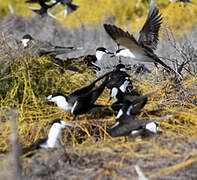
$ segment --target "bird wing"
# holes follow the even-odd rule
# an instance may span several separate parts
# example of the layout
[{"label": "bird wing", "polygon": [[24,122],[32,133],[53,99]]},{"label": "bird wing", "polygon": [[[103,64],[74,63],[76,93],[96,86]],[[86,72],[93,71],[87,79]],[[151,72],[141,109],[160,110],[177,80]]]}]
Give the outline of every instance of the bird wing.
[{"label": "bird wing", "polygon": [[145,48],[150,50],[156,50],[158,44],[159,38],[158,40],[159,34],[159,30],[162,23],[162,18],[160,13],[159,15],[159,11],[156,5],[153,0],[151,0],[148,15],[144,25],[141,30],[140,33],[140,35],[138,41],[139,45],[140,45]]},{"label": "bird wing", "polygon": [[140,96],[132,96],[128,95],[123,98],[125,99],[123,100],[128,101],[132,104],[136,104],[148,97],[156,93],[158,91],[153,91],[153,92]]},{"label": "bird wing", "polygon": [[114,25],[106,24],[104,24],[104,28],[110,37],[119,45],[121,45],[127,48],[131,51],[135,51],[137,53],[141,54],[145,54],[144,50],[141,48],[140,47],[138,43],[134,37],[127,31],[127,32],[124,31],[120,28]]},{"label": "bird wing", "polygon": [[35,150],[40,148],[40,145],[46,142],[47,138],[42,138],[44,139],[38,139],[28,147],[22,149],[21,153],[24,154],[28,153],[27,152]]},{"label": "bird wing", "polygon": [[70,97],[79,96],[79,95],[82,96],[86,95],[88,93],[94,88],[96,83],[100,80],[107,76],[114,71],[109,71],[111,72],[108,72],[101,76],[95,80],[90,84],[89,85],[78,90],[77,90],[69,95]]}]

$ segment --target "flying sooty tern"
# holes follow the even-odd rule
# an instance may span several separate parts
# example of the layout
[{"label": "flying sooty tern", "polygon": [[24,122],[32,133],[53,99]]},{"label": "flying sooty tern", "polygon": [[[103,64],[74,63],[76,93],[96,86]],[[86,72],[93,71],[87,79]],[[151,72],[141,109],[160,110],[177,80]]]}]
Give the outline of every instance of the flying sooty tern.
[{"label": "flying sooty tern", "polygon": [[45,41],[34,40],[31,35],[27,34],[23,36],[21,42],[20,40],[20,44],[22,44],[22,47],[25,49],[32,51],[32,53],[37,55],[39,56],[46,55],[55,56],[71,52],[79,49],[80,48],[70,47],[55,46],[50,43],[51,42]]},{"label": "flying sooty tern", "polygon": [[62,127],[63,128],[67,126],[73,127],[74,125],[70,123],[68,123],[60,119],[57,119],[53,121],[52,124],[51,128],[50,128],[48,136],[45,138],[36,140],[35,142],[28,147],[22,149],[22,154],[24,154],[30,151],[32,151],[40,148],[47,149],[57,148],[60,147],[60,143]]},{"label": "flying sooty tern", "polygon": [[[41,16],[49,15],[51,17],[56,19],[57,18],[48,11],[48,10],[54,7],[58,2],[58,1],[50,5],[48,5],[45,3],[49,1],[47,0],[37,0],[37,1],[41,7],[39,10],[39,8],[35,8],[29,7],[29,9]],[[26,1],[26,3],[32,3],[32,1],[28,1],[30,0]]]},{"label": "flying sooty tern", "polygon": [[[64,13],[64,17],[69,14],[73,12],[74,11],[76,11],[79,6],[80,5],[74,4],[71,2],[74,0],[51,0],[51,2],[59,2],[57,3],[65,7],[66,5],[66,8],[63,12]],[[58,13],[61,14],[62,12]]]},{"label": "flying sooty tern", "polygon": [[121,116],[120,118],[116,119],[116,123],[110,128],[106,131],[108,132],[110,136],[115,137],[123,136],[138,137],[136,136],[147,134],[147,132],[155,134],[158,132],[158,126],[157,122],[164,120],[168,118],[172,118],[173,116],[174,115],[169,115],[154,119],[150,120],[143,119],[139,119],[135,116],[131,115],[133,116]]},{"label": "flying sooty tern", "polygon": [[129,57],[137,61],[144,62],[152,62],[161,64],[164,68],[177,74],[173,69],[160,60],[154,52],[153,50],[156,50],[158,44],[159,38],[158,39],[159,33],[159,31],[162,21],[161,13],[159,16],[159,11],[156,5],[153,0],[151,0],[148,15],[145,23],[142,29],[141,28],[140,35],[138,41],[133,37],[133,35],[128,32],[126,32],[114,25],[106,24],[104,24],[104,28],[110,37],[119,45],[126,47],[126,49],[123,48],[116,51],[115,56],[122,56]]},{"label": "flying sooty tern", "polygon": [[[106,74],[100,77],[94,81],[89,85],[76,91],[72,93],[68,96],[65,96],[59,93],[54,94],[50,95],[46,98],[47,101],[56,103],[58,107],[65,111],[75,115],[78,115],[86,113],[91,112],[99,108],[106,107],[102,105],[98,105],[94,104],[94,103],[101,94],[103,91],[105,87],[108,82],[109,76],[108,78],[109,73],[106,73]],[[104,78],[105,77],[106,75],[106,77],[102,84],[95,89],[93,90],[94,87],[96,82]]]}]

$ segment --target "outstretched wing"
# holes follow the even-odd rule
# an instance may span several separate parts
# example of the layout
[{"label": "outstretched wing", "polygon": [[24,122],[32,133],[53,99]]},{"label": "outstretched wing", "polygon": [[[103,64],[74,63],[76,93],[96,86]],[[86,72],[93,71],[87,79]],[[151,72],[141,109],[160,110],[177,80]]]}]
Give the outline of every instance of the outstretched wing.
[{"label": "outstretched wing", "polygon": [[114,25],[106,24],[104,24],[104,28],[110,37],[119,45],[121,45],[127,48],[132,51],[136,51],[134,52],[141,54],[145,54],[145,53],[142,48],[141,49],[138,43],[134,37],[128,32],[123,31],[123,30],[118,27]]},{"label": "outstretched wing", "polygon": [[156,5],[153,0],[151,0],[148,15],[146,21],[143,27],[140,32],[140,37],[139,35],[138,43],[143,47],[149,50],[156,50],[158,44],[159,38],[159,30],[162,22],[162,18],[160,13],[159,15],[159,11]]}]

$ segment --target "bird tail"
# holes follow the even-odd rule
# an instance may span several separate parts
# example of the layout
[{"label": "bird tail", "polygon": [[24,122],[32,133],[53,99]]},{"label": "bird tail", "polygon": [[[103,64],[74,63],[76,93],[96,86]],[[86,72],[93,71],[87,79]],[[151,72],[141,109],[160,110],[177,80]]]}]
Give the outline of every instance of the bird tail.
[{"label": "bird tail", "polygon": [[171,114],[161,117],[150,120],[148,120],[146,124],[153,123],[154,123],[165,120],[166,119],[174,117],[172,116],[174,115]]},{"label": "bird tail", "polygon": [[156,93],[158,91],[153,91],[153,92],[140,96],[135,97],[137,96],[134,97],[129,95],[125,97],[126,102],[127,101],[129,101],[133,104],[136,104],[140,102],[150,96]]},{"label": "bird tail", "polygon": [[158,63],[162,65],[168,72],[172,72],[176,75],[181,76],[181,74],[180,74],[174,70],[169,66],[165,64],[165,63],[158,58],[156,58],[156,63]]},{"label": "bird tail", "polygon": [[70,52],[78,50],[78,48],[72,47],[66,47],[56,46],[56,47],[50,50],[44,49],[45,48],[41,49],[40,48],[40,53],[46,55],[46,54],[51,56],[55,56],[63,54],[70,53]]},{"label": "bird tail", "polygon": [[91,103],[93,104],[98,98],[104,90],[105,87],[109,80],[109,76],[108,75],[101,85],[92,92],[92,98]]}]

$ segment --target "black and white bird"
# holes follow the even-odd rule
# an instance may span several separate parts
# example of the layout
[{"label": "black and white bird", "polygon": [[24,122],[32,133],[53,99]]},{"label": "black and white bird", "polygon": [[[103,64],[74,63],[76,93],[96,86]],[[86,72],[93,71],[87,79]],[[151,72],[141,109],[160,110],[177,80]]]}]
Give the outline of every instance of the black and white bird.
[{"label": "black and white bird", "polygon": [[44,149],[48,149],[57,148],[61,146],[60,141],[62,132],[62,128],[67,127],[73,127],[74,125],[70,123],[64,121],[60,119],[57,119],[52,122],[52,125],[49,131],[49,133],[47,137],[42,139],[38,139],[32,144],[28,147],[22,149],[22,154],[24,154],[30,151],[31,151],[42,148]]},{"label": "black and white bird", "polygon": [[175,73],[176,73],[173,69],[160,60],[154,52],[154,50],[156,50],[158,44],[159,38],[159,30],[162,22],[162,18],[156,5],[153,0],[151,0],[148,15],[145,23],[143,27],[140,32],[140,35],[138,41],[135,39],[133,35],[128,32],[126,32],[114,25],[106,24],[104,24],[104,28],[110,37],[119,45],[126,47],[127,48],[122,48],[116,51],[115,55],[118,56],[130,57],[132,59],[141,62],[153,62],[156,64],[160,64],[166,69]]},{"label": "black and white bird", "polygon": [[[156,93],[156,91],[143,95],[140,96],[136,91],[131,92],[133,93],[129,93],[123,96],[123,99],[120,99],[120,101],[123,101],[121,108],[118,113],[116,117],[116,118],[120,118],[122,116],[127,116],[136,115],[140,113],[141,109],[145,106],[147,102],[147,98],[150,96],[151,96]],[[117,104],[118,106],[118,103]]]},{"label": "black and white bird", "polygon": [[130,79],[130,75],[126,72],[126,68],[124,64],[119,64],[115,67],[117,68],[111,73],[110,73],[109,77],[110,77],[108,84],[105,86],[111,90],[112,97],[113,95],[114,97],[113,93],[114,94],[116,90],[114,89],[119,88],[123,93],[126,92],[128,89],[128,91],[132,89],[133,88],[132,81]]},{"label": "black and white bird", "polygon": [[26,3],[37,3],[42,7],[38,8],[35,8],[29,7],[29,9],[41,16],[49,15],[50,17],[55,18],[57,18],[52,14],[48,11],[48,10],[54,7],[58,2],[56,2],[50,5],[49,5],[45,3],[50,1],[46,0],[36,0],[38,1],[34,0],[27,0]]},{"label": "black and white bird", "polygon": [[[50,1],[54,3],[59,2],[57,3],[65,7],[66,7],[64,11],[63,10],[64,16],[65,18],[66,16],[67,15],[77,10],[79,6],[80,5],[74,4],[71,2],[74,0],[52,0]],[[60,14],[62,13],[61,11]]]},{"label": "black and white bird", "polygon": [[[126,113],[127,109],[130,115],[136,115],[140,113],[142,108],[145,106],[148,100],[146,96],[145,97],[140,99],[140,100],[135,102],[135,104],[133,104],[132,108],[128,109],[131,104],[131,102],[132,101],[128,100],[128,96],[129,97],[133,99],[140,97],[140,94],[136,91],[133,90],[129,92],[124,92],[124,93],[118,88],[116,88],[112,90],[112,95],[115,100],[115,101],[111,106],[112,110],[113,109],[115,113],[116,114],[120,113],[119,114],[118,116],[123,115],[121,114]],[[125,112],[123,112],[124,110]]]},{"label": "black and white bird", "polygon": [[125,136],[136,137],[140,135],[147,135],[148,133],[153,134],[157,134],[158,130],[158,126],[157,122],[173,117],[172,115],[169,115],[162,117],[150,120],[144,119],[139,119],[135,116],[134,115],[128,116],[124,116],[124,115],[117,119],[116,118],[116,123],[110,128],[106,131],[108,132],[110,136],[114,137]]},{"label": "black and white bird", "polygon": [[[94,81],[89,85],[76,91],[72,93],[68,96],[65,96],[59,93],[49,95],[46,99],[47,101],[56,103],[58,107],[65,111],[75,115],[78,115],[91,112],[101,108],[105,106],[101,105],[94,104],[95,102],[104,90],[105,87],[108,82],[109,76],[108,78],[108,73],[100,77]],[[93,89],[95,86],[96,82],[104,78],[105,77],[106,75],[106,77],[102,84],[95,89]]]},{"label": "black and white bird", "polygon": [[145,99],[150,96],[154,94],[156,92],[152,92],[142,96],[126,96],[125,98],[127,101],[120,110],[116,118],[116,122],[115,123],[112,127],[108,128],[107,131],[108,132],[110,136],[114,137],[125,136],[136,137],[140,135],[142,136],[146,136],[150,135],[155,134],[158,132],[158,126],[157,122],[161,121],[165,119],[173,117],[172,115],[169,115],[151,120],[142,119],[138,119],[136,116],[135,112],[137,112],[139,107],[137,107],[142,105],[143,104],[139,104]]},{"label": "black and white bird", "polygon": [[26,50],[30,51],[35,55],[41,56],[45,55],[49,55],[54,57],[58,55],[64,54],[72,52],[76,50],[78,50],[78,48],[73,47],[69,47],[55,46],[50,43],[51,42],[45,41],[34,40],[30,34],[27,34],[23,36],[21,41],[20,42],[21,45],[24,50]]},{"label": "black and white bird", "polygon": [[113,53],[107,50],[106,48],[102,47],[98,47],[96,50],[96,51],[95,55],[89,55],[84,57],[84,61],[86,61],[87,65],[87,66],[91,68],[91,67],[95,69],[95,71],[100,71],[101,69],[101,63],[104,56],[108,54],[108,55],[112,55]]}]

